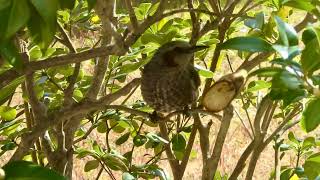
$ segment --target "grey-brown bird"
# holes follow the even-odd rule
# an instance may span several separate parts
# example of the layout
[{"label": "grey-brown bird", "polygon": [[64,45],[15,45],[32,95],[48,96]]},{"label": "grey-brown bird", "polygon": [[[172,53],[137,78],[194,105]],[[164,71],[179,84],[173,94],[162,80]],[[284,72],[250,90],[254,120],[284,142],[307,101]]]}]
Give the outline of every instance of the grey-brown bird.
[{"label": "grey-brown bird", "polygon": [[151,106],[156,112],[170,112],[183,109],[197,100],[198,88],[200,84],[200,79],[198,74],[193,65],[193,60],[194,52],[207,48],[206,46],[192,46],[188,43],[183,41],[172,41],[161,46],[156,52],[148,64],[146,64],[142,72],[142,78],[141,87],[142,95],[147,104]]}]

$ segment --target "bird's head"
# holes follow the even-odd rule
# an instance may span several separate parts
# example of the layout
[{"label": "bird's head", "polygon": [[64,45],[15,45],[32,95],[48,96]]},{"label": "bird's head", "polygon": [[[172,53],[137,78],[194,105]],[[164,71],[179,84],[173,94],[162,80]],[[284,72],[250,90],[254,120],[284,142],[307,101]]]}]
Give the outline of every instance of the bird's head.
[{"label": "bird's head", "polygon": [[171,67],[185,66],[189,64],[194,54],[194,52],[208,48],[207,46],[193,46],[188,43],[189,42],[179,41],[172,41],[170,42],[165,44],[160,47],[157,54],[155,55],[161,56],[162,59],[164,64]]}]

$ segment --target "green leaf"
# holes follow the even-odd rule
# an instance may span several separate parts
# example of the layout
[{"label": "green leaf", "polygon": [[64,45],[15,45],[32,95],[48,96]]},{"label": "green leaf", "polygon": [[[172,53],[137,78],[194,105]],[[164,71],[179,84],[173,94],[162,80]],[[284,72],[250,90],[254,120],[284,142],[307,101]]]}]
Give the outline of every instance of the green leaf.
[{"label": "green leaf", "polygon": [[0,131],[2,131],[14,126],[18,124],[18,126],[21,124],[23,119],[14,119],[16,120],[8,121],[4,121],[0,123]]},{"label": "green leaf", "polygon": [[60,175],[54,171],[47,168],[42,167],[32,163],[33,162],[21,161],[13,161],[15,162],[10,162],[3,167],[4,170],[6,174],[6,179],[13,179],[17,180],[19,179],[23,179],[28,180],[26,179],[41,180],[64,180],[68,179],[66,178],[61,175]]},{"label": "green leaf", "polygon": [[140,3],[138,7],[136,8],[134,8],[135,13],[138,19],[139,20],[140,20],[144,19],[147,14],[147,13],[151,7],[151,3]]},{"label": "green leaf", "polygon": [[3,40],[7,30],[8,21],[10,16],[11,4],[12,3],[11,0],[5,0],[6,2],[1,3],[0,6],[0,20],[1,24],[0,29],[0,41],[1,39],[0,43]]},{"label": "green leaf", "polygon": [[58,0],[42,1],[44,0],[29,0],[32,2],[34,10],[31,10],[31,17],[28,23],[28,28],[32,36],[33,41],[39,45],[41,49],[46,49],[52,41],[54,37],[56,30],[56,13],[58,6]]},{"label": "green leaf", "polygon": [[13,142],[9,142],[5,143],[2,147],[1,145],[1,150],[6,151],[14,150],[17,146],[17,144]]},{"label": "green leaf", "polygon": [[[59,1],[61,8],[62,9],[66,8],[69,9],[73,9],[75,4],[76,0],[59,0]],[[89,2],[88,3],[89,5]]]},{"label": "green leaf", "polygon": [[13,42],[11,41],[9,41],[9,42],[1,44],[0,45],[0,56],[1,54],[3,58],[14,67],[19,70],[21,70],[23,67],[23,63],[21,57],[17,48]]},{"label": "green leaf", "polygon": [[302,127],[306,132],[310,132],[314,130],[320,123],[320,99],[318,98],[314,99],[312,99],[307,105],[307,106],[304,111],[302,115],[302,119],[300,124]]},{"label": "green leaf", "polygon": [[194,66],[198,71],[199,75],[204,77],[207,78],[212,78],[214,75],[215,74],[211,71],[206,69],[199,65],[195,64]]},{"label": "green leaf", "polygon": [[127,64],[126,64],[122,66],[121,66],[120,70],[118,74],[128,74],[138,69],[143,66],[149,62],[149,58],[143,58],[145,59],[140,59],[140,61],[135,63]]},{"label": "green leaf", "polygon": [[153,43],[160,44],[158,45],[162,44],[163,40],[161,36],[159,34],[155,34],[147,32],[145,33],[141,36],[141,41],[143,44],[147,44],[151,42]]},{"label": "green leaf", "polygon": [[223,43],[220,47],[222,49],[231,49],[243,51],[254,52],[269,52],[273,51],[271,44],[270,44],[266,41],[260,38],[252,37],[236,37],[231,39],[230,39]]},{"label": "green leaf", "polygon": [[128,132],[126,133],[117,139],[115,143],[116,145],[120,145],[126,142],[130,136],[130,132]]},{"label": "green leaf", "polygon": [[315,179],[319,176],[320,172],[320,153],[315,153],[306,159],[304,164],[303,166],[305,171],[305,175],[309,178],[307,179]]},{"label": "green leaf", "polygon": [[24,26],[25,26],[30,16],[29,4],[28,4],[27,0],[12,0],[12,4],[8,21],[7,30],[6,29],[5,39],[9,39],[10,38],[20,29]]},{"label": "green leaf", "polygon": [[244,24],[249,27],[253,29],[258,29],[262,30],[264,23],[264,12],[260,12],[256,14],[254,19],[248,19],[244,21]]},{"label": "green leaf", "polygon": [[107,165],[109,167],[114,170],[117,170],[128,171],[128,168],[125,162],[124,163],[125,157],[121,157],[118,155],[110,153],[108,153],[103,156],[104,161]]},{"label": "green leaf", "polygon": [[95,5],[97,0],[87,0],[88,4],[88,10],[91,11]]},{"label": "green leaf", "polygon": [[138,179],[134,177],[134,176],[127,172],[124,172],[122,175],[122,180],[135,180]]},{"label": "green leaf", "polygon": [[300,142],[298,140],[295,136],[291,130],[288,134],[288,139],[292,142],[297,145],[299,145]]},{"label": "green leaf", "polygon": [[312,40],[315,38],[317,38],[317,35],[315,31],[317,30],[313,29],[315,28],[309,27],[307,28],[303,31],[302,38],[303,43],[306,45]]},{"label": "green leaf", "polygon": [[316,141],[314,137],[308,137],[304,139],[302,145],[302,151],[308,150],[310,148],[314,146],[316,146]]},{"label": "green leaf", "polygon": [[167,173],[162,169],[157,169],[153,170],[154,174],[159,177],[160,177],[160,180],[171,180],[170,176],[167,174],[169,173]]},{"label": "green leaf", "polygon": [[144,145],[147,141],[147,137],[143,135],[139,135],[139,134],[135,136],[133,140],[134,145],[137,147]]},{"label": "green leaf", "polygon": [[97,126],[97,131],[100,133],[106,133],[107,131],[107,126],[105,121],[100,121]]},{"label": "green leaf", "polygon": [[169,143],[169,142],[156,134],[152,132],[150,132],[145,136],[149,138],[148,139],[154,142],[161,142],[166,144]]},{"label": "green leaf", "polygon": [[289,46],[291,47],[280,45],[273,45],[272,47],[280,54],[283,59],[292,59],[299,54],[300,54],[300,50],[299,46]]},{"label": "green leaf", "polygon": [[35,45],[37,46],[32,47],[29,51],[29,55],[31,60],[36,60],[42,57],[42,52],[39,46]]},{"label": "green leaf", "polygon": [[9,84],[1,89],[0,90],[0,105],[4,103],[15,91],[16,88],[24,81],[24,77],[19,77],[21,78],[18,78],[9,83]]},{"label": "green leaf", "polygon": [[302,88],[303,84],[303,83],[302,79],[294,74],[291,73],[285,70],[283,70],[283,71],[275,75],[272,80],[272,83],[270,95],[273,100],[283,100],[283,106],[286,106],[301,99],[306,96],[306,94],[305,89]]},{"label": "green leaf", "polygon": [[282,43],[282,45],[287,46],[297,46],[298,44],[298,37],[297,33],[294,28],[290,25],[282,21],[280,17],[276,16],[275,18],[279,33],[279,37]]},{"label": "green leaf", "polygon": [[99,161],[97,160],[89,160],[91,161],[87,161],[85,165],[84,170],[86,172],[88,172],[99,167]]},{"label": "green leaf", "polygon": [[313,12],[311,11],[316,8],[312,3],[312,1],[310,0],[286,0],[282,2],[284,4],[282,5],[288,6],[299,9],[304,10],[309,12]]},{"label": "green leaf", "polygon": [[286,168],[281,171],[280,180],[289,180],[293,172],[293,168]]},{"label": "green leaf", "polygon": [[0,106],[0,115],[2,119],[9,121],[9,120],[13,120],[16,116],[17,114],[16,109],[8,106]]},{"label": "green leaf", "polygon": [[80,91],[82,90],[76,89],[73,91],[73,96],[78,102],[82,100],[84,96],[82,92]]},{"label": "green leaf", "polygon": [[264,89],[270,88],[271,87],[271,83],[269,82],[267,82],[263,80],[256,80],[258,81],[253,81],[248,84],[248,88],[247,91],[249,92],[253,92],[258,91]]},{"label": "green leaf", "polygon": [[259,68],[259,69],[252,72],[247,76],[250,77],[257,76],[260,77],[272,77],[279,73],[283,71],[283,69],[278,67],[265,67],[263,68]]},{"label": "green leaf", "polygon": [[183,152],[185,150],[186,146],[186,141],[185,137],[181,134],[177,134],[173,136],[172,139],[172,150],[174,151],[178,151]]},{"label": "green leaf", "polygon": [[320,67],[320,48],[319,43],[317,38],[312,39],[314,40],[309,41],[309,43],[307,43],[304,50],[302,51],[301,60],[302,70],[303,68],[304,73],[310,76],[312,75],[314,71],[318,70]]},{"label": "green leaf", "polygon": [[11,4],[11,0],[0,0],[0,11],[1,11],[6,8],[8,8]]},{"label": "green leaf", "polygon": [[59,4],[59,1],[57,0],[51,0],[47,1],[39,0],[30,0],[31,3],[35,8],[42,18],[50,28],[55,28],[56,24],[56,20],[57,16],[56,12],[57,12]]}]

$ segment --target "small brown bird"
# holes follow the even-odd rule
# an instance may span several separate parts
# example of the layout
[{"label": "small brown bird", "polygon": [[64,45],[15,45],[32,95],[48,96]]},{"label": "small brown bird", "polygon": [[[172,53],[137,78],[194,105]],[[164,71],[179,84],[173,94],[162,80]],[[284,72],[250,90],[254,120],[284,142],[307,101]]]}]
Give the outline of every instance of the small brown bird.
[{"label": "small brown bird", "polygon": [[142,78],[141,89],[144,100],[157,112],[169,112],[183,109],[197,100],[197,90],[200,84],[200,79],[198,74],[193,65],[193,60],[194,52],[207,48],[206,46],[192,46],[188,43],[183,41],[172,41],[161,46],[154,55],[148,64],[146,64],[142,72]]}]

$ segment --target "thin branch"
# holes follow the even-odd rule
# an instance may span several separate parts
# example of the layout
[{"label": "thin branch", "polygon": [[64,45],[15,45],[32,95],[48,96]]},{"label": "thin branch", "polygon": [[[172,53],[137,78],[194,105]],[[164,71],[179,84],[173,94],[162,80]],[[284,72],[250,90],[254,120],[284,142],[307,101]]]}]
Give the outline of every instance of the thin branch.
[{"label": "thin branch", "polygon": [[92,58],[110,55],[112,54],[115,55],[121,55],[125,54],[126,51],[114,45],[109,45],[105,47],[94,48],[86,51],[85,51],[77,53],[72,53],[65,55],[48,58],[44,60],[38,61],[33,61],[27,64],[26,65],[26,71],[34,71],[44,69],[51,67],[54,67],[73,63],[77,63],[88,60]]},{"label": "thin branch", "polygon": [[131,23],[133,30],[133,31],[137,31],[136,30],[138,27],[138,21],[133,8],[131,2],[131,0],[125,0],[125,2],[129,15]]},{"label": "thin branch", "polygon": [[[170,143],[168,143],[163,146],[165,146],[165,150],[166,154],[169,159],[168,159],[174,178],[174,179],[178,179],[179,173],[179,161],[175,158],[173,153],[171,149]],[[168,130],[168,129],[165,122],[160,122],[159,124],[160,132],[161,136],[168,141],[170,141]]]}]

